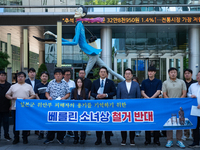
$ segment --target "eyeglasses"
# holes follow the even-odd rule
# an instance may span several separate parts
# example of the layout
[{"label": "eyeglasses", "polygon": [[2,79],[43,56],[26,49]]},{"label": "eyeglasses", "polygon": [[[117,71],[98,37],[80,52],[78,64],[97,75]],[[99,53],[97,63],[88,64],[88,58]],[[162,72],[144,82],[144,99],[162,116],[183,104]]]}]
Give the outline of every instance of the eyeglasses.
[{"label": "eyeglasses", "polygon": [[70,76],[72,74],[65,74],[66,76]]},{"label": "eyeglasses", "polygon": [[18,76],[18,78],[24,78],[24,76]]}]

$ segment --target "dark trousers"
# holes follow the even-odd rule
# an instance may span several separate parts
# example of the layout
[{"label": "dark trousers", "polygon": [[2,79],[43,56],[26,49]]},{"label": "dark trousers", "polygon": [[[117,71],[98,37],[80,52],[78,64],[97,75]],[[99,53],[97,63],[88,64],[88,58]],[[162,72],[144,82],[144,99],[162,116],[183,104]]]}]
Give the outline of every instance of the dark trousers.
[{"label": "dark trousers", "polygon": [[[13,129],[14,139],[19,139],[19,134],[20,132],[15,130],[15,122],[16,114],[16,110],[13,110],[11,111],[14,125],[13,124]],[[27,132],[29,131],[22,131],[23,138],[22,136],[23,139],[27,139]]]},{"label": "dark trousers", "polygon": [[197,125],[196,129],[193,129],[193,141],[195,144],[199,145],[199,133],[200,121],[200,117],[197,117]]},{"label": "dark trousers", "polygon": [[[125,140],[126,142],[127,136],[127,131],[121,131],[121,135],[123,142]],[[130,140],[134,140],[135,136],[135,131],[129,131],[129,134]]]},{"label": "dark trousers", "polygon": [[[85,141],[86,137],[86,131],[80,131],[81,133],[80,137],[82,138],[80,139]],[[79,140],[78,133],[78,131],[74,131],[74,138],[75,140]]]},{"label": "dark trousers", "polygon": [[57,132],[57,139],[59,140],[63,140],[64,137],[66,133],[66,131],[49,131],[48,130],[47,139],[51,141],[55,138],[55,133]]},{"label": "dark trousers", "polygon": [[[0,128],[1,126],[1,122],[3,122],[4,136],[5,137],[9,135],[9,112],[0,112]],[[0,129],[1,131],[1,127]]]},{"label": "dark trousers", "polygon": [[[153,131],[154,139],[154,143],[158,142],[159,141],[160,131]],[[147,142],[151,143],[151,131],[145,131],[145,138]]]},{"label": "dark trousers", "polygon": [[[103,131],[96,131],[96,133],[97,141],[101,142],[102,140]],[[110,138],[112,131],[105,131],[105,136],[106,142],[110,142]]]}]

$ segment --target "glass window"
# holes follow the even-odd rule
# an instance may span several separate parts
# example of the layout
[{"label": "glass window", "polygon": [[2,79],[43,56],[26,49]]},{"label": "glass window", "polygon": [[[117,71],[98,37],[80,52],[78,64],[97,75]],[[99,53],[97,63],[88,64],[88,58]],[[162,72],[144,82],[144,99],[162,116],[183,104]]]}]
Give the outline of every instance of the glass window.
[{"label": "glass window", "polygon": [[128,68],[128,59],[123,59],[124,66],[124,70]]},{"label": "glass window", "polygon": [[118,74],[122,74],[122,66],[121,62],[122,60],[121,59],[117,59],[117,72]]},{"label": "glass window", "polygon": [[136,59],[133,59],[132,57],[131,62],[131,68],[133,71],[133,76],[136,76],[136,68],[137,70],[136,65]]}]

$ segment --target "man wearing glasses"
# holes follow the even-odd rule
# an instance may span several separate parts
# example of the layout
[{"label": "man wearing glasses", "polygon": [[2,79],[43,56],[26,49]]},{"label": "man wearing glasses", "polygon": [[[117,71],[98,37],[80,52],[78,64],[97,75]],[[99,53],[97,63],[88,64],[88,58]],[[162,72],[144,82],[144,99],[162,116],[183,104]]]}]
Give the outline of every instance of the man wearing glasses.
[{"label": "man wearing glasses", "polygon": [[[63,81],[66,81],[68,84],[70,91],[70,93],[72,89],[75,88],[75,82],[72,80],[70,80],[71,76],[71,71],[67,69],[67,70],[64,71],[64,77]],[[69,99],[70,99],[70,98],[69,97]]]},{"label": "man wearing glasses", "polygon": [[[28,99],[33,99],[35,98],[35,94],[33,90],[32,86],[26,83],[25,84],[26,74],[23,72],[19,72],[17,75],[17,81],[19,82],[11,86],[9,90],[7,91],[6,96],[7,99],[11,100],[11,106],[12,116],[14,124],[13,128],[14,138],[13,144],[17,144],[19,141],[19,131],[16,131],[15,128],[15,124],[16,106],[16,100],[17,98]],[[27,131],[23,131],[22,136],[23,134],[23,144],[27,144],[28,142],[27,135]]]}]

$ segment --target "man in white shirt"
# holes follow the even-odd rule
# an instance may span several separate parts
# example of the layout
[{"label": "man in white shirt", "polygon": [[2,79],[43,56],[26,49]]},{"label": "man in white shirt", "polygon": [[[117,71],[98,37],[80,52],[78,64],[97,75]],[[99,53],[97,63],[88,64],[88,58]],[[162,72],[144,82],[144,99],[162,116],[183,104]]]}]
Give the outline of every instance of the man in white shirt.
[{"label": "man in white shirt", "polygon": [[[29,99],[33,99],[35,98],[35,94],[33,90],[32,86],[26,83],[25,82],[26,74],[23,72],[19,72],[17,75],[17,81],[19,82],[11,86],[9,90],[7,91],[6,96],[7,99],[11,100],[11,108],[14,125],[13,130],[14,135],[14,139],[13,144],[17,144],[19,141],[19,131],[16,131],[15,128],[15,123],[16,107],[16,99],[18,98]],[[27,135],[27,131],[23,131],[23,143],[26,144],[28,143]]]},{"label": "man in white shirt", "polygon": [[39,83],[40,83],[40,80],[36,79],[35,78],[36,74],[36,70],[34,68],[30,68],[28,71],[28,76],[29,78],[24,81],[29,84],[33,87],[33,90],[35,90],[35,86]]},{"label": "man in white shirt", "polygon": [[[138,83],[132,80],[133,76],[133,71],[129,68],[127,68],[124,73],[125,78],[126,80],[119,83],[117,87],[117,93],[116,98],[119,99],[130,99],[141,98],[140,88]],[[131,146],[135,146],[135,140],[134,142],[135,135],[135,131],[129,131],[130,143]],[[121,135],[122,139],[121,145],[124,146],[126,145],[127,133],[127,131],[121,131]]]},{"label": "man in white shirt", "polygon": [[[187,95],[188,97],[197,98],[198,105],[197,108],[200,109],[200,71],[199,71],[196,77],[197,83],[190,84],[192,85],[189,88]],[[196,129],[193,130],[193,142],[190,146],[189,144],[189,147],[199,147],[199,131],[200,121],[200,117],[197,117],[198,121],[197,119],[197,125]]]},{"label": "man in white shirt", "polygon": [[[72,80],[70,80],[71,76],[71,71],[67,69],[67,70],[64,71],[64,76],[63,80],[67,82],[69,87],[70,93],[72,89],[75,88],[75,82]],[[69,99],[70,99],[70,98],[69,97]]]},{"label": "man in white shirt", "polygon": [[[70,92],[71,94],[72,89],[75,88],[75,82],[72,80],[70,80],[71,76],[71,71],[67,69],[64,71],[64,76],[63,81],[66,81],[68,84]],[[72,131],[68,131],[66,135],[66,136],[73,137],[74,137],[74,135]],[[67,99],[70,100],[70,97]]]}]

